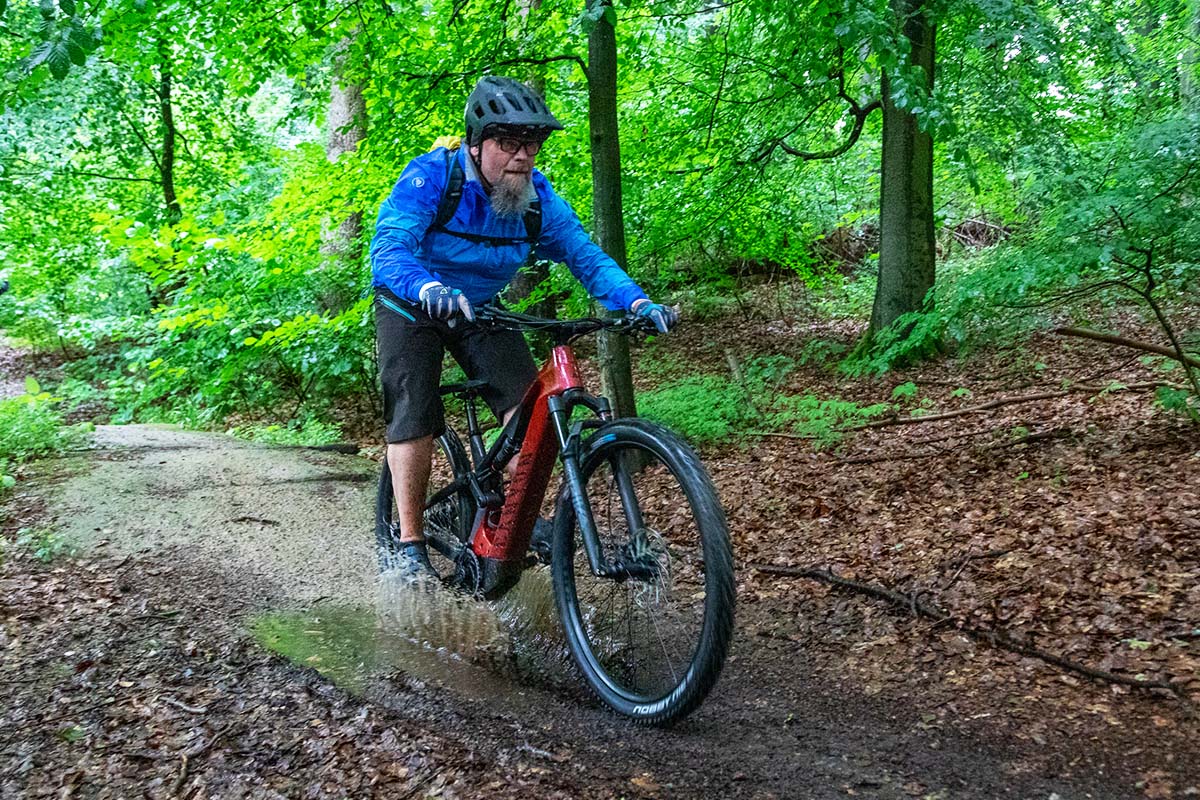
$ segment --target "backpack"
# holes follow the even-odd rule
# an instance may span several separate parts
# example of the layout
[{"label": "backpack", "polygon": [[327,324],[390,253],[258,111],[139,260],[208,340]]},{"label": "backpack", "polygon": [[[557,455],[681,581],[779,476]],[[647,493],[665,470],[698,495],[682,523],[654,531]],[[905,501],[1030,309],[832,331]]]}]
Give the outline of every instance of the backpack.
[{"label": "backpack", "polygon": [[461,142],[457,137],[440,137],[434,144],[435,148],[444,146],[446,178],[433,223],[428,229],[492,247],[524,243],[536,245],[542,229],[542,217],[540,199],[534,198],[523,218],[527,235],[522,238],[491,236],[452,230],[445,226],[452,219],[461,200],[465,172],[456,155]]}]

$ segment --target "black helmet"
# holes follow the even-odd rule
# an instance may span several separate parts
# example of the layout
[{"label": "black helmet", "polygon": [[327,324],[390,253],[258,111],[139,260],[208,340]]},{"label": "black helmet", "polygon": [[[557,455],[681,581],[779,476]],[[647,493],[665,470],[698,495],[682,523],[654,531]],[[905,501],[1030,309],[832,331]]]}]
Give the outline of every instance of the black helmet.
[{"label": "black helmet", "polygon": [[496,76],[486,76],[479,80],[468,98],[465,113],[467,144],[471,146],[477,145],[487,136],[499,132],[521,137],[544,137],[554,130],[563,130],[562,126],[549,110],[538,92],[524,84],[511,78]]}]

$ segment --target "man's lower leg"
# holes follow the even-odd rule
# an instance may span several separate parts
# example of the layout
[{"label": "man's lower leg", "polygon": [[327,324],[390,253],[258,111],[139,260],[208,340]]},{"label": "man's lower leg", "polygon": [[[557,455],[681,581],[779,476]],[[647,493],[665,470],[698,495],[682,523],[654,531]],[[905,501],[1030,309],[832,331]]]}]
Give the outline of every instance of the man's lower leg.
[{"label": "man's lower leg", "polygon": [[390,470],[397,508],[401,542],[424,541],[424,509],[430,474],[433,449],[433,436],[396,443],[389,443],[387,447],[387,459]]}]

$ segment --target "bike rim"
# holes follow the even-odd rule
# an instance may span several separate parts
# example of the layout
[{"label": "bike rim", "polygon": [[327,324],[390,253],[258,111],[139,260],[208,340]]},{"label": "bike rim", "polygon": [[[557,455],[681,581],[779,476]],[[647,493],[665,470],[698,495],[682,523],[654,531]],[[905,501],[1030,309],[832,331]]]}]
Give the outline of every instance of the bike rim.
[{"label": "bike rim", "polygon": [[711,592],[706,580],[702,536],[697,508],[677,475],[657,453],[646,447],[626,442],[605,451],[587,475],[587,492],[606,559],[624,557],[640,567],[638,576],[622,581],[594,576],[577,537],[573,563],[577,632],[586,643],[583,654],[596,678],[611,692],[633,704],[653,703],[681,690],[689,680],[704,640]]}]

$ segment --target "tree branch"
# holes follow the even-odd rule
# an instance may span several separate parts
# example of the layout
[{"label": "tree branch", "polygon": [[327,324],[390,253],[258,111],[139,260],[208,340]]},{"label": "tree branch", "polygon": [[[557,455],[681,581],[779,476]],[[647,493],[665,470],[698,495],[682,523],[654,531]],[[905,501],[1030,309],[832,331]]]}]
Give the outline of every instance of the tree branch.
[{"label": "tree branch", "polygon": [[[144,182],[157,185],[158,181],[151,178],[146,178],[108,175],[86,171],[76,170],[50,170],[51,174],[57,175],[77,177],[88,177],[114,181],[137,182]],[[10,176],[31,177],[36,177],[44,173],[13,172],[9,172],[4,175],[0,175],[0,179]]]},{"label": "tree branch", "polygon": [[1114,334],[1109,334],[1082,328],[1070,327],[1061,327],[1053,329],[1052,333],[1062,336],[1066,336],[1089,339],[1160,355],[1200,369],[1200,359],[1190,357],[1186,353],[1180,354],[1174,349],[1140,341]]},{"label": "tree branch", "polygon": [[[1076,393],[1097,394],[1107,391],[1118,391],[1105,386],[1087,385],[1080,384],[1064,390],[1050,391],[1012,397],[1002,397],[977,406],[942,413],[908,417],[894,417],[861,424],[847,429],[853,430],[900,425],[933,422],[981,413],[1001,407],[1009,405],[1063,397]],[[1134,391],[1155,389],[1161,386],[1174,386],[1167,382],[1147,382],[1132,384],[1121,387],[1121,391]]]},{"label": "tree branch", "polygon": [[1140,680],[1084,665],[1018,640],[1014,635],[1003,629],[977,629],[955,621],[943,610],[922,600],[920,590],[907,594],[876,584],[866,583],[841,577],[829,570],[812,567],[805,568],[766,564],[749,564],[750,568],[770,574],[806,578],[885,601],[896,607],[905,609],[914,617],[929,619],[939,624],[954,622],[957,630],[970,638],[1022,655],[1040,660],[1066,670],[1095,680],[1122,685],[1143,690],[1164,690],[1183,703],[1190,713],[1195,713],[1192,703],[1180,688],[1165,680]]},{"label": "tree branch", "polygon": [[789,154],[806,161],[811,160],[829,160],[840,156],[849,150],[859,139],[868,116],[874,111],[882,107],[882,101],[878,98],[861,107],[858,102],[846,92],[843,66],[844,52],[840,44],[837,49],[838,65],[835,72],[838,82],[837,96],[846,102],[854,119],[854,124],[847,138],[840,146],[824,151],[802,151],[788,144],[785,136],[778,137],[762,147],[757,155],[750,160],[756,162],[765,160],[778,148]]}]

